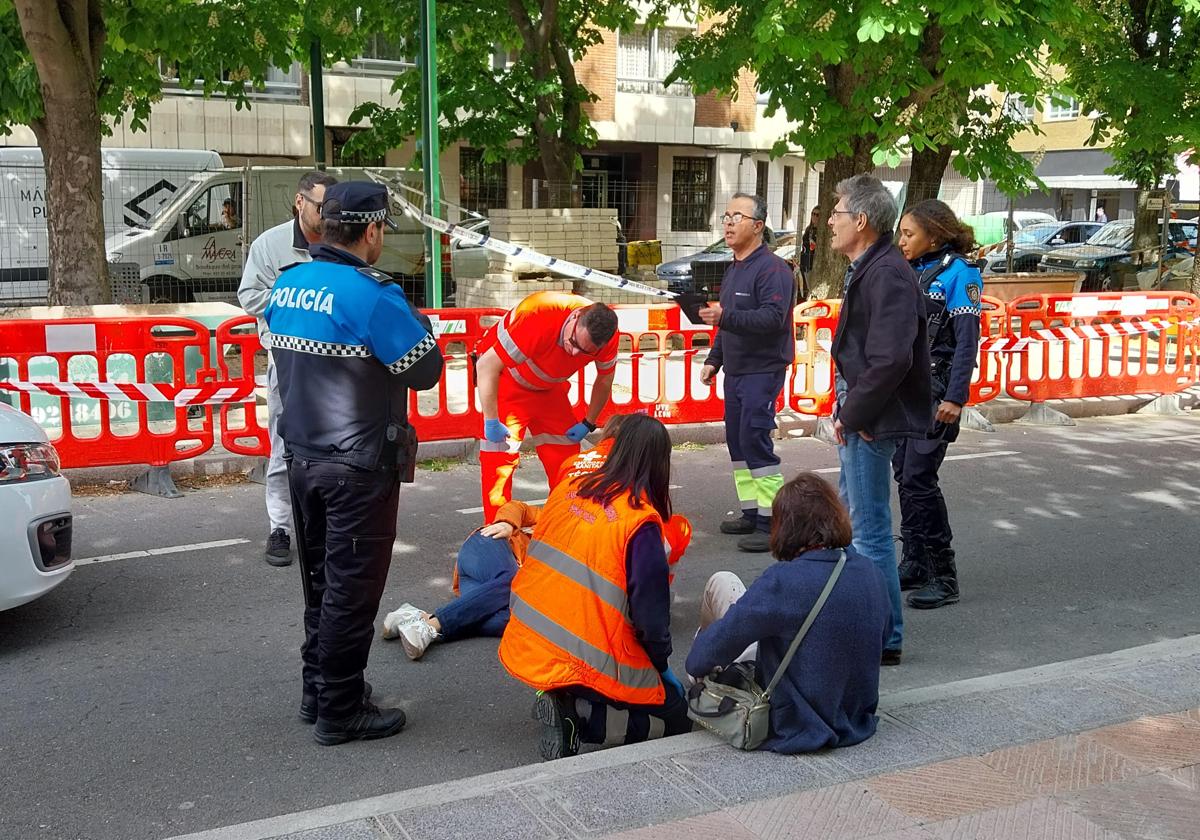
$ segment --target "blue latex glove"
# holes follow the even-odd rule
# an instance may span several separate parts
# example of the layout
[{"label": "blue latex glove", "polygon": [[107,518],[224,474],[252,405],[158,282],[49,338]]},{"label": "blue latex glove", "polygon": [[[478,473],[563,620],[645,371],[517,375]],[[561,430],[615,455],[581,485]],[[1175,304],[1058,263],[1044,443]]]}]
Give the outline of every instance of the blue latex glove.
[{"label": "blue latex glove", "polygon": [[668,668],[660,673],[664,686],[671,687],[679,696],[683,697],[687,696],[682,684],[673,672],[669,666]]},{"label": "blue latex glove", "polygon": [[585,420],[581,420],[565,432],[565,436],[573,442],[577,443],[583,440],[589,433],[595,429],[594,425],[589,423]]},{"label": "blue latex glove", "polygon": [[509,438],[509,433],[507,427],[498,419],[493,418],[491,419],[485,419],[484,428],[484,437],[489,441],[497,443],[501,443]]}]

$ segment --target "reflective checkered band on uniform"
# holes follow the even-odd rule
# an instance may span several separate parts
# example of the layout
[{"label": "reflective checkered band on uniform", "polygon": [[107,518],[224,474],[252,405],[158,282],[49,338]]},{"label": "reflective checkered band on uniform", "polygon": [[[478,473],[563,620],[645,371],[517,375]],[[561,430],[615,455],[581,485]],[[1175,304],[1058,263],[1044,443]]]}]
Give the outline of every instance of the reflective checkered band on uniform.
[{"label": "reflective checkered band on uniform", "polygon": [[436,348],[436,343],[432,336],[426,335],[421,341],[394,363],[387,366],[389,371],[395,374],[404,372],[426,354]]},{"label": "reflective checkered band on uniform", "polygon": [[956,307],[948,310],[948,314],[952,317],[960,315],[971,315],[977,317],[981,315],[981,308],[978,306],[969,306]]},{"label": "reflective checkered band on uniform", "polygon": [[931,290],[927,293],[929,298],[933,300],[945,300],[946,296],[944,291],[937,291]]},{"label": "reflective checkered band on uniform", "polygon": [[372,211],[354,211],[340,210],[338,221],[350,223],[367,223],[383,221],[387,216],[388,212],[386,208]]},{"label": "reflective checkered band on uniform", "polygon": [[369,357],[371,354],[368,348],[362,345],[350,345],[306,339],[277,333],[272,333],[272,349],[280,349],[321,356],[342,357]]}]

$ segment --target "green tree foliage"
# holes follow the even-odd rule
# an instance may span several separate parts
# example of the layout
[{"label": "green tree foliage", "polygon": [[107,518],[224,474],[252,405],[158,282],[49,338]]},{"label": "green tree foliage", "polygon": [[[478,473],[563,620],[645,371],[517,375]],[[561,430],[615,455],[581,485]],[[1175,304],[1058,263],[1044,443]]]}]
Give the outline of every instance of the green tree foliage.
[{"label": "green tree foliage", "polygon": [[365,36],[377,28],[392,4],[381,0],[361,0],[357,4],[320,0],[298,3],[281,0],[227,0],[220,2],[173,0],[0,0],[0,47],[6,60],[0,64],[0,133],[8,134],[15,124],[32,128],[46,161],[49,218],[51,303],[96,304],[110,299],[104,255],[100,189],[100,142],[113,121],[127,120],[134,129],[144,129],[153,103],[161,97],[165,74],[176,77],[183,87],[235,99],[238,108],[250,107],[246,96],[264,83],[269,67],[308,61],[310,39],[319,37],[327,62],[358,54]]},{"label": "green tree foliage", "polygon": [[[470,3],[451,0],[438,5],[437,32],[440,138],[444,146],[462,141],[484,150],[486,159],[520,163],[540,159],[551,190],[550,201],[557,206],[569,206],[577,201],[571,186],[583,162],[579,151],[595,145],[597,137],[583,106],[597,98],[579,81],[574,64],[603,39],[603,30],[631,29],[642,19],[652,28],[662,19],[671,0],[654,0],[640,9],[625,0],[479,0]],[[411,106],[392,108],[367,102],[353,111],[351,122],[369,120],[372,127],[351,142],[373,154],[396,146],[418,133],[420,113]],[[389,31],[415,47],[418,12],[417,3],[398,4]],[[392,87],[402,103],[419,102],[419,75],[414,71],[400,74]]]},{"label": "green tree foliage", "polygon": [[[1059,28],[1078,15],[1075,5],[1051,0],[854,0],[847,4],[823,0],[703,0],[700,14],[719,16],[720,22],[703,34],[681,42],[675,74],[692,82],[696,89],[733,93],[738,72],[747,67],[757,75],[759,88],[769,93],[768,113],[781,110],[796,128],[776,145],[779,152],[789,145],[802,147],[808,160],[826,162],[820,204],[825,212],[833,206],[832,191],[837,180],[880,164],[898,165],[905,152],[934,161],[934,170],[920,177],[938,183],[947,156],[964,177],[994,179],[1004,192],[1026,191],[1033,173],[1029,160],[1011,150],[1010,138],[1027,127],[998,109],[988,86],[1034,99],[1048,89],[1050,78],[1042,45],[1059,43]],[[833,284],[842,271],[828,251],[827,232],[823,230],[815,267],[818,280]]]}]

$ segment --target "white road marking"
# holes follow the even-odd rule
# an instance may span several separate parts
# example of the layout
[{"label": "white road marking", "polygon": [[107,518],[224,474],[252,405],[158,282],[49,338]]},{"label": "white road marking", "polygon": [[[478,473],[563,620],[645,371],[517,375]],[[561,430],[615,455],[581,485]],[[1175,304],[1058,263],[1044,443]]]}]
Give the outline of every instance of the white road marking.
[{"label": "white road marking", "polygon": [[1200,442],[1200,435],[1192,434],[1183,434],[1181,435],[1169,436],[1133,441],[1128,441],[1132,443],[1157,443],[1179,441],[1187,441]]},{"label": "white road marking", "polygon": [[248,539],[237,538],[200,543],[142,550],[75,560],[76,565],[84,565],[102,563],[120,560],[164,555],[225,547],[250,543]]},{"label": "white road marking", "polygon": [[[1021,453],[1014,451],[997,451],[993,452],[972,453],[948,456],[943,460],[948,461],[988,458],[1004,456],[1016,455]],[[840,472],[840,467],[832,467],[814,470],[813,472],[821,474],[836,473]]]},{"label": "white road marking", "polygon": [[[483,506],[457,510],[458,513],[466,515],[482,513],[484,509]],[[529,505],[544,505],[549,499],[543,498],[532,500],[522,500]],[[670,484],[668,489],[680,489],[681,485]]]}]

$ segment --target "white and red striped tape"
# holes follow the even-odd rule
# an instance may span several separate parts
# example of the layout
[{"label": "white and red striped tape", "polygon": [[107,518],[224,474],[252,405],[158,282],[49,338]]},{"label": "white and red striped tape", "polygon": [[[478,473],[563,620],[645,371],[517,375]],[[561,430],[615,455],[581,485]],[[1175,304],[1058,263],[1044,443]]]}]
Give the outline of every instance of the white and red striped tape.
[{"label": "white and red striped tape", "polygon": [[1027,336],[986,338],[981,341],[980,352],[1025,352],[1031,345],[1049,343],[1067,343],[1076,344],[1088,341],[1127,337],[1162,331],[1181,325],[1193,327],[1200,326],[1200,321],[1173,321],[1162,318],[1149,318],[1135,322],[1128,322],[1035,329]]},{"label": "white and red striped tape", "polygon": [[204,383],[184,386],[175,386],[169,383],[124,383],[102,382],[26,381],[0,380],[0,389],[30,393],[41,393],[59,397],[146,402],[168,402],[177,406],[234,404],[247,402],[255,400],[255,384]]}]

